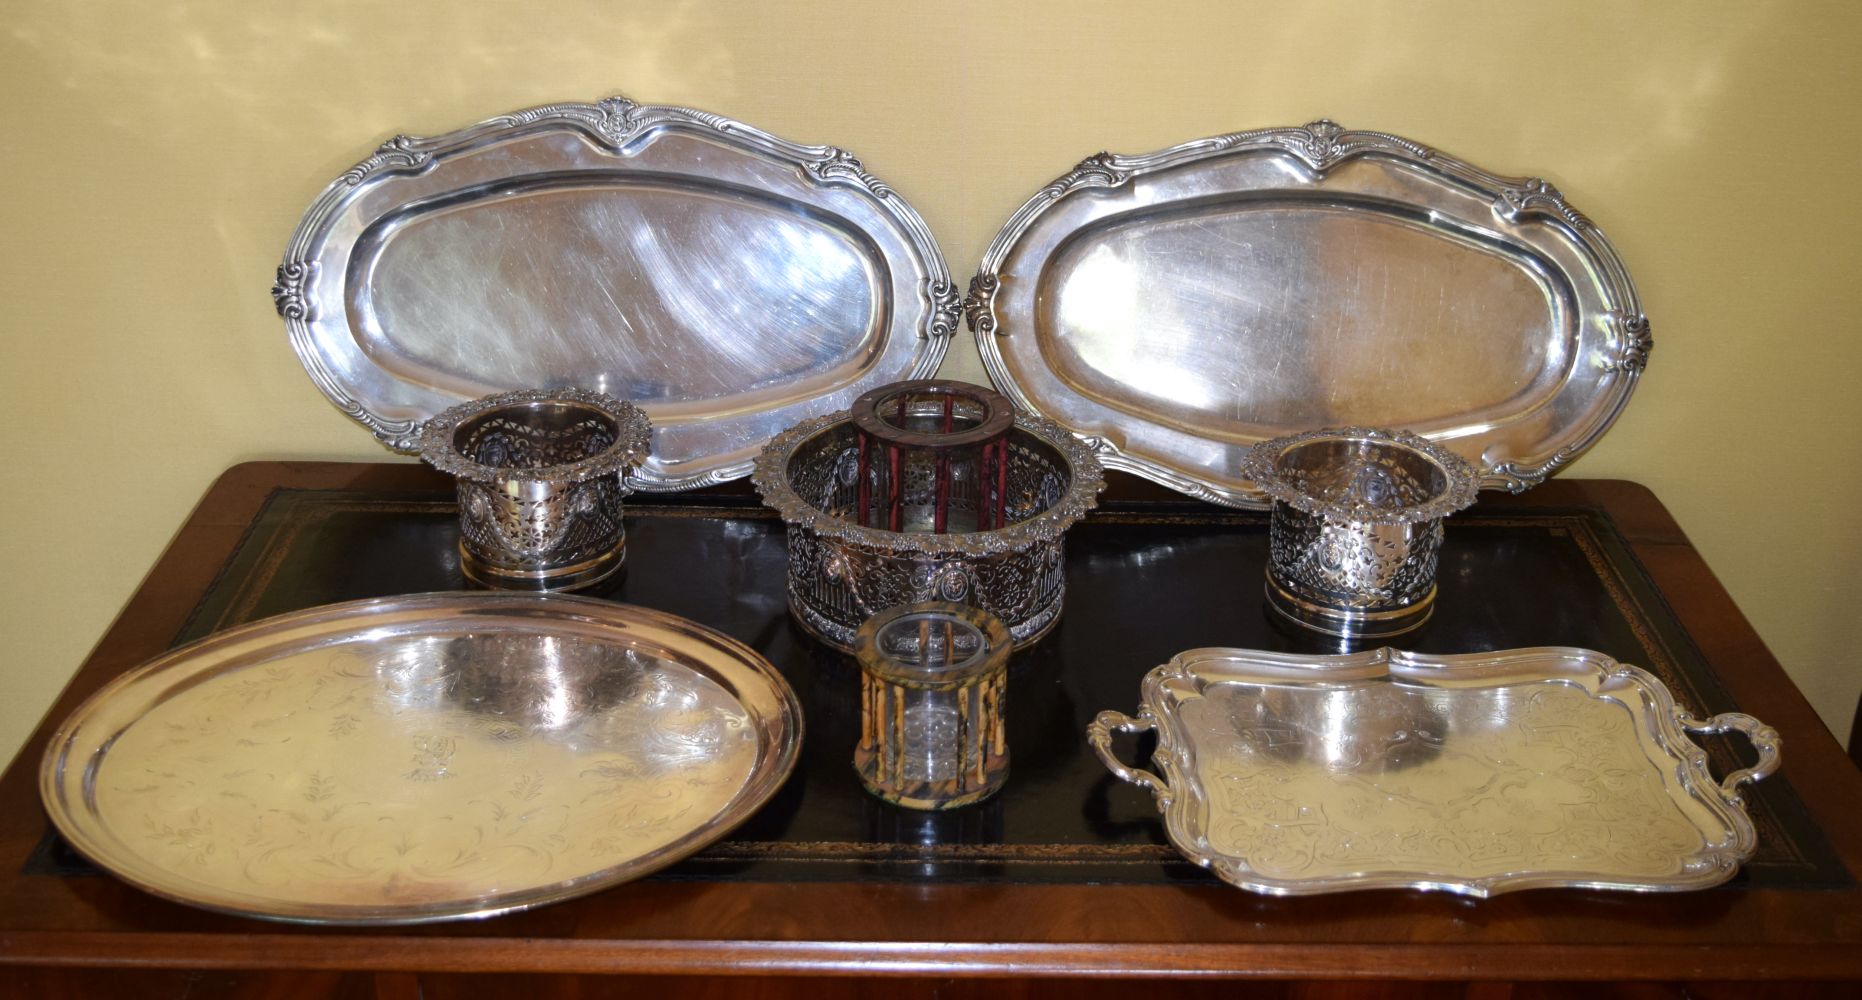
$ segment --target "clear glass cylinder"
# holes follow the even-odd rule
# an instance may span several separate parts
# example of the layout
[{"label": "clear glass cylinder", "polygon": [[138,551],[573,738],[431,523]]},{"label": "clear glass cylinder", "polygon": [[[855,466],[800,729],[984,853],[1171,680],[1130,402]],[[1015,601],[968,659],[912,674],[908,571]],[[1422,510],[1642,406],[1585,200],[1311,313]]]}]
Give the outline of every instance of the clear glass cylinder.
[{"label": "clear glass cylinder", "polygon": [[1007,779],[1009,758],[1005,723],[1007,668],[1012,642],[1002,621],[979,609],[943,602],[927,602],[883,610],[864,623],[855,638],[855,654],[862,669],[862,733],[853,760],[865,788],[888,802],[914,809],[948,809],[977,802],[996,792]]}]

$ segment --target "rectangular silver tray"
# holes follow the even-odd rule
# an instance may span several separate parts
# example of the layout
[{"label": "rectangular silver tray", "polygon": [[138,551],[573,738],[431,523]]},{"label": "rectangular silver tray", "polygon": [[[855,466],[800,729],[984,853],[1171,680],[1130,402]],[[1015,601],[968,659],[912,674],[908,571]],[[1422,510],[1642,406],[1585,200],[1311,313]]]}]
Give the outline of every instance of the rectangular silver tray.
[{"label": "rectangular silver tray", "polygon": [[[1756,849],[1756,832],[1742,805],[1739,787],[1777,770],[1781,742],[1776,731],[1743,714],[1727,713],[1700,722],[1685,713],[1655,676],[1587,649],[1545,647],[1453,656],[1430,656],[1385,649],[1350,655],[1306,656],[1217,647],[1187,650],[1145,676],[1137,717],[1106,710],[1088,728],[1088,741],[1116,776],[1152,791],[1172,844],[1186,857],[1236,886],[1278,896],[1376,888],[1420,888],[1482,897],[1523,888],[1581,887],[1647,891],[1697,890],[1727,881]],[[1715,781],[1690,733],[1743,732],[1758,751],[1758,763]],[[1111,733],[1156,730],[1155,773],[1123,764],[1111,750]]]}]

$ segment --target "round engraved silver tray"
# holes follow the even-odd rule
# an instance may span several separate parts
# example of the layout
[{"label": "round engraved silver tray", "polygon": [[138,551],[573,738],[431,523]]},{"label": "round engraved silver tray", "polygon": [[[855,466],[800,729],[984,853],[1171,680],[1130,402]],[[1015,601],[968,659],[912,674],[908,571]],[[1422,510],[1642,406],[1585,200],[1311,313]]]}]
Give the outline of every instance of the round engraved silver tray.
[{"label": "round engraved silver tray", "polygon": [[304,923],[389,924],[481,917],[580,896],[666,867],[724,835],[766,802],[794,767],[803,730],[799,704],[784,678],[752,649],[690,621],[645,608],[557,595],[437,593],[335,604],[259,621],[183,646],[113,681],[84,703],[53,735],[39,777],[46,810],[70,845],[111,873],[155,895],[222,912]]},{"label": "round engraved silver tray", "polygon": [[[1777,771],[1781,742],[1775,730],[1738,712],[1697,721],[1647,672],[1587,649],[1548,647],[1451,656],[1429,656],[1384,649],[1352,655],[1308,656],[1217,648],[1187,650],[1145,676],[1137,717],[1105,711],[1087,728],[1088,742],[1117,776],[1152,791],[1172,844],[1189,859],[1238,887],[1269,894],[1294,895],[1377,888],[1440,890],[1479,897],[1525,888],[1576,887],[1644,891],[1700,890],[1729,880],[1756,849],[1756,830],[1743,808],[1740,787]],[[1742,732],[1758,751],[1758,762],[1715,781],[1705,754],[1687,735]],[[1111,751],[1111,733],[1156,730],[1155,773],[1121,763]]]}]

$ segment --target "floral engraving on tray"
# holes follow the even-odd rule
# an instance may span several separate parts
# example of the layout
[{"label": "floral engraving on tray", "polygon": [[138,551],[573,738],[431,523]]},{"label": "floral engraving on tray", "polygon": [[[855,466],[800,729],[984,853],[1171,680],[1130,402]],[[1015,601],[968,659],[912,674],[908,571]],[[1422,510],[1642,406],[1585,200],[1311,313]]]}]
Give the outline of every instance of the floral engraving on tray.
[{"label": "floral engraving on tray", "polygon": [[411,781],[432,781],[449,777],[449,764],[457,748],[453,739],[425,734],[417,734],[412,739],[414,753],[412,759],[413,768],[403,775]]},{"label": "floral engraving on tray", "polygon": [[595,874],[666,846],[727,805],[757,764],[756,732],[741,703],[714,682],[631,649],[565,636],[516,633],[375,639],[364,647],[322,649],[220,676],[171,697],[122,734],[98,773],[98,809],[145,862],[227,892],[317,906],[406,906],[546,886]]},{"label": "floral engraving on tray", "polygon": [[1620,877],[1650,878],[1678,874],[1702,845],[1701,834],[1666,791],[1661,774],[1642,754],[1629,710],[1571,686],[1547,683],[1459,693],[1453,701],[1441,692],[1386,683],[1346,691],[1265,689],[1237,684],[1183,706],[1186,720],[1221,712],[1225,743],[1207,748],[1198,770],[1213,804],[1209,846],[1269,878],[1285,880],[1391,873],[1417,877],[1449,872],[1464,880],[1522,872],[1608,872]]}]

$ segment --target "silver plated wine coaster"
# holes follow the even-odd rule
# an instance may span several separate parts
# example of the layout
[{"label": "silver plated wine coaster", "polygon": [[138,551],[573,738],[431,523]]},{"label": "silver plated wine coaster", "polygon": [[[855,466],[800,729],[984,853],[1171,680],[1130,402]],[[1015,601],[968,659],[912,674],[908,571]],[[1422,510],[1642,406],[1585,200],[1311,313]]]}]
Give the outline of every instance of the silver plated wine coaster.
[{"label": "silver plated wine coaster", "polygon": [[[970,604],[990,612],[1006,624],[1017,649],[1035,642],[1058,622],[1065,596],[1064,532],[1093,506],[1103,485],[1102,470],[1089,449],[1059,425],[1025,413],[1015,413],[1007,437],[1001,494],[1007,503],[1002,527],[945,534],[862,526],[856,516],[862,493],[860,431],[851,413],[838,413],[803,422],[775,437],[760,454],[753,479],[764,500],[786,522],[788,590],[791,613],[808,632],[843,651],[852,652],[857,629],[872,615],[894,606],[935,600]],[[927,476],[903,484],[903,506],[917,512],[937,507],[937,479]]]},{"label": "silver plated wine coaster", "polygon": [[1289,622],[1326,634],[1357,640],[1391,636],[1417,629],[1432,615],[1437,591],[1436,575],[1446,516],[1475,502],[1478,481],[1468,463],[1442,446],[1405,432],[1366,428],[1341,428],[1306,432],[1256,444],[1245,457],[1243,473],[1274,499],[1265,590],[1268,608]]},{"label": "silver plated wine coaster", "polygon": [[[1577,887],[1647,891],[1700,890],[1729,880],[1755,850],[1757,835],[1742,803],[1742,787],[1777,771],[1781,742],[1776,731],[1745,714],[1729,713],[1698,721],[1678,706],[1657,677],[1592,650],[1549,647],[1432,657],[1385,649],[1351,655],[1305,656],[1216,647],[1185,651],[1144,677],[1139,713],[1101,712],[1086,737],[1114,775],[1152,791],[1171,843],[1189,859],[1238,887],[1269,894],[1296,895],[1376,888],[1412,888],[1484,896],[1526,888]],[[1756,765],[1713,779],[1705,752],[1688,735],[1733,732],[1745,735],[1759,754]],[[1112,752],[1113,732],[1156,731],[1155,772],[1122,763]]]},{"label": "silver plated wine coaster", "polygon": [[424,461],[455,477],[461,524],[461,571],[474,582],[504,589],[567,590],[590,586],[621,569],[627,553],[622,501],[628,491],[627,474],[646,457],[650,423],[636,407],[605,395],[572,389],[508,392],[452,407],[425,423],[418,443]]}]

